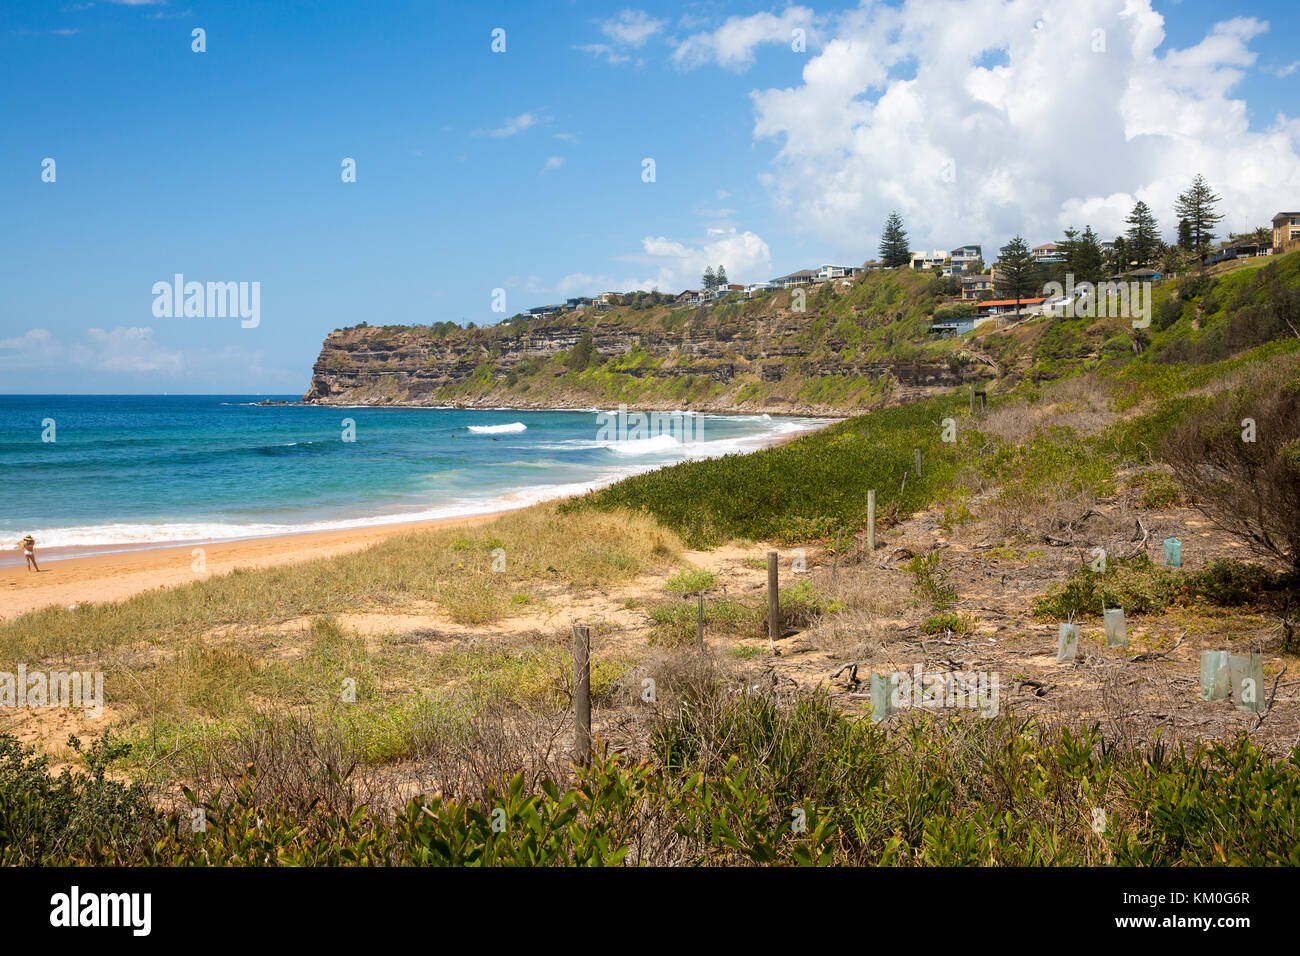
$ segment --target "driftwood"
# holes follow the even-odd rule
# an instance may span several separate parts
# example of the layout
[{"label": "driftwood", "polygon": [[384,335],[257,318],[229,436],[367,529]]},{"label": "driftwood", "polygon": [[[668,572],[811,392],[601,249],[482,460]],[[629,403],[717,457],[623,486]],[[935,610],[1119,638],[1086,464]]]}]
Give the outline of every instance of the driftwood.
[{"label": "driftwood", "polygon": [[1127,554],[1117,555],[1118,557],[1129,558],[1145,551],[1146,546],[1150,533],[1142,521],[1140,517],[1135,517],[1135,531],[1134,538],[1137,539],[1137,532],[1141,531],[1141,537],[1139,542]]},{"label": "driftwood", "polygon": [[850,662],[843,665],[830,675],[830,680],[834,680],[847,670],[849,674],[847,681],[848,686],[850,690],[859,686],[861,682],[857,674],[858,666],[858,662]]},{"label": "driftwood", "polygon": [[1033,688],[1033,694],[1037,697],[1043,697],[1051,690],[1055,688],[1056,684],[1045,684],[1036,680],[1023,678],[1017,681],[1016,688],[1017,693],[1023,687],[1027,686]]}]

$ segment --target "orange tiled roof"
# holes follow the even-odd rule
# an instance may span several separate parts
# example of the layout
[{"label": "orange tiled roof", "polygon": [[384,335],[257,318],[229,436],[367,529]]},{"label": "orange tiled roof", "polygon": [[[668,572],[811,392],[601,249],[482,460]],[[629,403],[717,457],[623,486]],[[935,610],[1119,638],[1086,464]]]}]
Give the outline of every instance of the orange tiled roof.
[{"label": "orange tiled roof", "polygon": [[1039,297],[1037,298],[1027,298],[1018,300],[1014,299],[992,300],[981,301],[980,306],[1007,305],[1015,305],[1018,301],[1020,305],[1030,305],[1040,303],[1046,301],[1046,297]]}]

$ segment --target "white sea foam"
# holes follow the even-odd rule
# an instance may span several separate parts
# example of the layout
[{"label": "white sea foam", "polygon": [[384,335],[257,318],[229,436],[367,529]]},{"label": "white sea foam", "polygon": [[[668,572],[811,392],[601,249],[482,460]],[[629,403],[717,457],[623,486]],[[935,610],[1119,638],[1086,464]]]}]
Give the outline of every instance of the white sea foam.
[{"label": "white sea foam", "polygon": [[518,422],[497,425],[467,426],[469,432],[477,434],[496,434],[517,433],[525,431],[527,427],[524,423]]},{"label": "white sea foam", "polygon": [[671,434],[661,434],[650,438],[619,441],[609,441],[606,445],[613,453],[620,455],[639,455],[668,453],[683,447],[683,443]]}]

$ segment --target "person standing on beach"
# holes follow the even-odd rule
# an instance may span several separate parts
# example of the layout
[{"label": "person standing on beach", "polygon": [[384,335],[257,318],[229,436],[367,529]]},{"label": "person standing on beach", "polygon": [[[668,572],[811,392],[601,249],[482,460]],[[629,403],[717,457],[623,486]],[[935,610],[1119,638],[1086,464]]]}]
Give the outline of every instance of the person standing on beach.
[{"label": "person standing on beach", "polygon": [[34,556],[34,547],[35,543],[34,539],[31,535],[27,535],[21,542],[26,562],[27,569],[29,572],[34,569],[37,573],[41,572]]}]

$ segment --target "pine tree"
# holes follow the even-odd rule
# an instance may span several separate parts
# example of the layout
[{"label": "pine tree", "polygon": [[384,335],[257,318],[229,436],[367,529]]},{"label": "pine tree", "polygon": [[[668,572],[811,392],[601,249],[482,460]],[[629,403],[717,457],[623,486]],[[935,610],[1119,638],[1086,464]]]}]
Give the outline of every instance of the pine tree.
[{"label": "pine tree", "polygon": [[1114,246],[1107,259],[1106,268],[1113,274],[1121,273],[1129,269],[1129,252],[1126,239],[1122,236],[1117,236],[1114,241]]},{"label": "pine tree", "polygon": [[902,217],[895,211],[890,214],[885,224],[879,249],[881,260],[886,268],[906,267],[911,261],[908,236],[904,229]]},{"label": "pine tree", "polygon": [[1177,245],[1185,252],[1190,252],[1193,247],[1191,228],[1190,222],[1185,218],[1180,218],[1178,225],[1178,236]]},{"label": "pine tree", "polygon": [[702,280],[704,291],[709,292],[713,290],[717,284],[717,279],[712,266],[707,266],[702,276]]},{"label": "pine tree", "polygon": [[718,288],[725,288],[729,283],[726,270],[724,265],[719,265],[715,278]]},{"label": "pine tree", "polygon": [[1180,244],[1164,245],[1158,259],[1160,271],[1165,277],[1182,272],[1186,267],[1186,260],[1185,251]]},{"label": "pine tree", "polygon": [[1145,202],[1138,200],[1126,222],[1129,228],[1126,234],[1130,257],[1141,267],[1146,267],[1154,260],[1159,241],[1157,220]]},{"label": "pine tree", "polygon": [[1223,219],[1223,215],[1215,212],[1215,208],[1221,197],[1214,193],[1202,175],[1198,174],[1187,192],[1180,194],[1175,205],[1176,214],[1188,222],[1190,245],[1189,250],[1203,262],[1210,249],[1210,243],[1215,238],[1214,227]]},{"label": "pine tree", "polygon": [[1086,226],[1082,234],[1073,229],[1065,230],[1066,239],[1062,244],[1065,253],[1064,274],[1072,277],[1075,285],[1085,282],[1096,284],[1103,280],[1105,275],[1104,255],[1097,236],[1090,226]]},{"label": "pine tree", "polygon": [[1098,236],[1089,225],[1085,227],[1080,243],[1076,265],[1076,282],[1087,281],[1095,284],[1103,281],[1106,277],[1105,258]]},{"label": "pine tree", "polygon": [[1000,295],[1016,299],[1018,314],[1021,300],[1033,297],[1040,284],[1037,265],[1022,236],[1017,235],[1005,246],[1001,249],[996,269],[995,287]]}]

